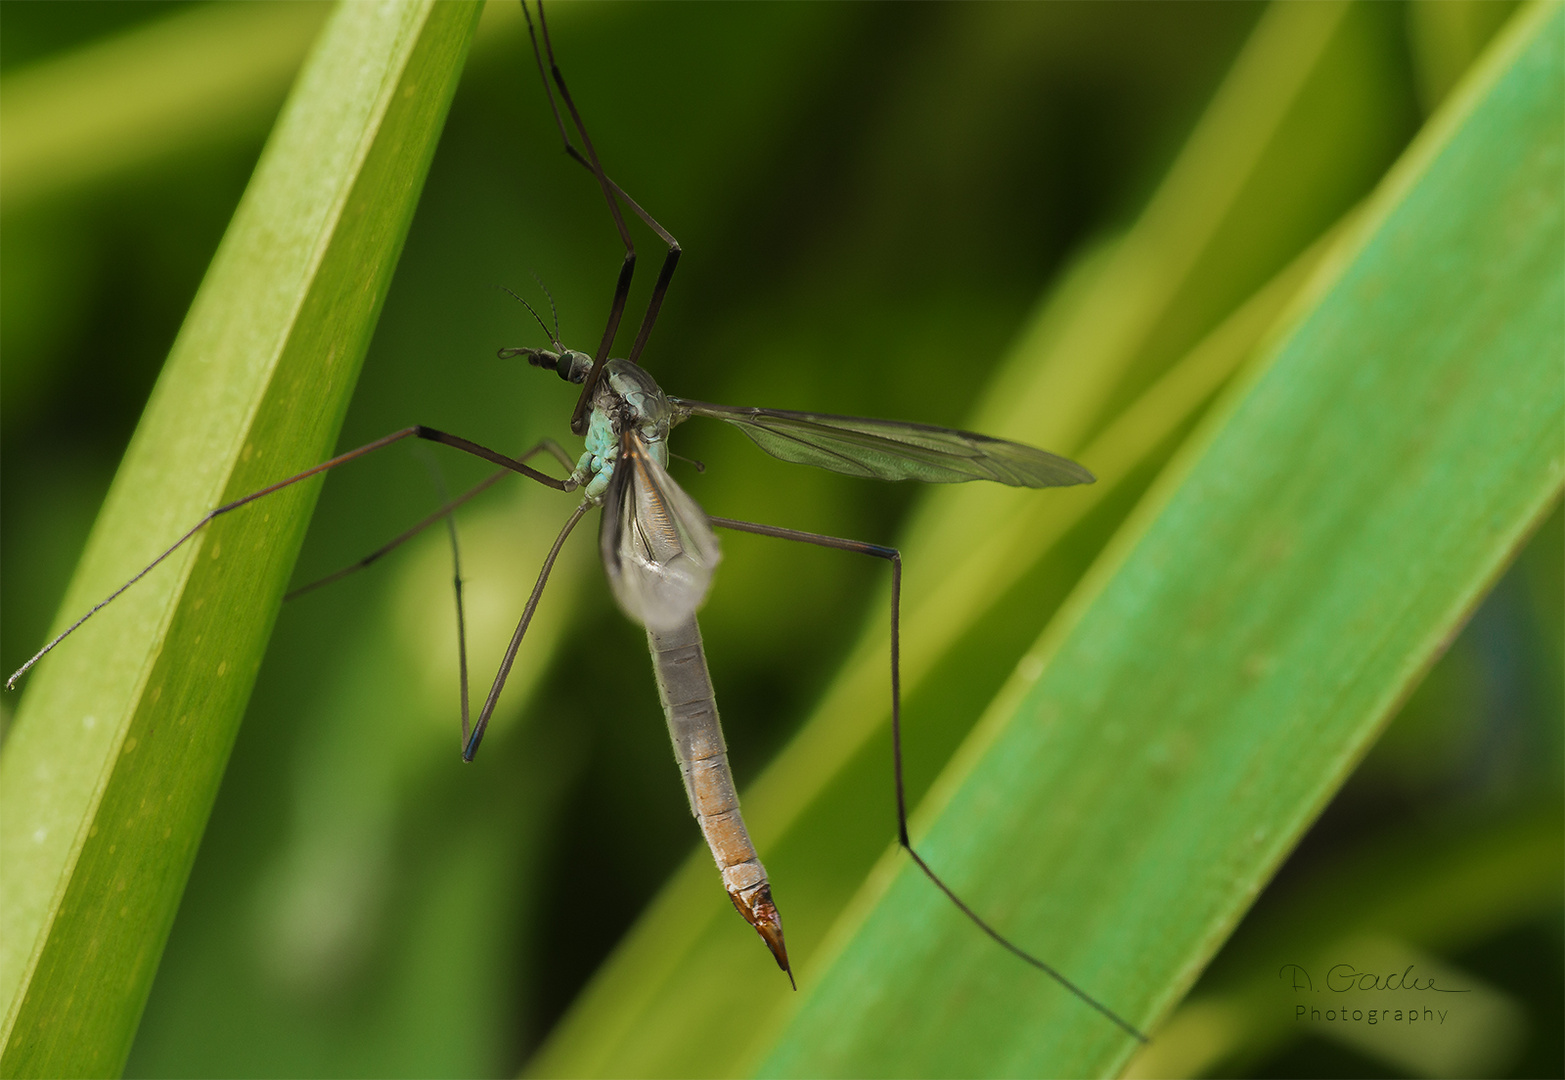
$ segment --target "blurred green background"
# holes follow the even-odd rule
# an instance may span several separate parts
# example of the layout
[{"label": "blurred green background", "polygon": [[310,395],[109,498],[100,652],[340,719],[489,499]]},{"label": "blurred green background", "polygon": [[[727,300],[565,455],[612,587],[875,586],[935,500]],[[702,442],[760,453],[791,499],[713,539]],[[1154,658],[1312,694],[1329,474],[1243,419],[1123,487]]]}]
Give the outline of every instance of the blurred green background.
[{"label": "blurred green background", "polygon": [[[1263,12],[1253,5],[601,5],[551,6],[558,55],[610,173],[680,239],[686,253],[644,361],[670,392],[721,401],[961,423],[1046,290],[1078,256],[1135,221]],[[641,635],[612,605],[585,537],[564,558],[477,767],[459,765],[448,557],[438,534],[364,575],[284,607],[128,1066],[130,1075],[508,1075],[522,1067],[697,840],[668,751]],[[41,642],[121,452],[323,11],[319,6],[7,2],[0,10],[0,662],[11,671]],[[1196,1071],[1225,1076],[1418,1075],[1418,1062],[1389,1048],[1292,1038],[1234,1006],[1260,961],[1348,926],[1368,934],[1388,880],[1442,882],[1418,893],[1440,927],[1438,961],[1492,991],[1511,1034],[1478,1062],[1497,1075],[1558,1076],[1565,1060],[1559,899],[1440,914],[1465,875],[1497,872],[1472,856],[1517,835],[1560,834],[1565,530],[1556,509],[1268,889],[1165,1037],[1217,1039]],[[568,443],[569,388],[494,354],[498,345],[541,344],[530,318],[497,285],[536,299],[535,272],[554,295],[567,344],[595,343],[621,256],[591,180],[561,155],[515,9],[486,13],[341,439],[345,448],[419,421],[513,452],[548,434]],[[785,743],[869,618],[882,569],[826,553],[725,535],[725,565],[701,620],[741,786]],[[1334,152],[1352,155],[1327,188],[1277,189],[1277,227],[1299,251],[1370,190],[1510,9],[1505,4],[1372,5],[1355,9]],[[736,432],[689,425],[675,447],[709,466],[673,474],[712,513],[891,543],[917,492],[799,469],[763,456]],[[368,552],[440,501],[485,473],[464,460],[397,448],[330,479],[297,574],[304,582]],[[516,485],[487,494],[461,518],[476,680],[486,684],[540,556],[571,503]],[[638,228],[643,265],[627,322],[638,319],[661,250]],[[993,649],[996,685],[1031,639]],[[609,894],[595,876],[599,853],[614,850],[620,869]],[[910,747],[916,794],[940,765]],[[94,94],[114,96],[122,114],[88,114]]]}]

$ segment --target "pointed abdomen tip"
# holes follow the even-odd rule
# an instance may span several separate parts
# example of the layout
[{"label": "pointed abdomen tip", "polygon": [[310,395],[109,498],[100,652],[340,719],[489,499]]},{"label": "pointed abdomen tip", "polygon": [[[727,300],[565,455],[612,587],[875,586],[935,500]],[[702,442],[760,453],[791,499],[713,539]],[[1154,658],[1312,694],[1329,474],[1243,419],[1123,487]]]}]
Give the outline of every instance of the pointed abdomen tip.
[{"label": "pointed abdomen tip", "polygon": [[750,891],[748,896],[738,892],[730,893],[731,899],[741,914],[756,930],[771,951],[780,969],[789,977],[790,983],[796,989],[787,953],[780,916],[771,895],[769,884],[763,883],[760,887]]}]

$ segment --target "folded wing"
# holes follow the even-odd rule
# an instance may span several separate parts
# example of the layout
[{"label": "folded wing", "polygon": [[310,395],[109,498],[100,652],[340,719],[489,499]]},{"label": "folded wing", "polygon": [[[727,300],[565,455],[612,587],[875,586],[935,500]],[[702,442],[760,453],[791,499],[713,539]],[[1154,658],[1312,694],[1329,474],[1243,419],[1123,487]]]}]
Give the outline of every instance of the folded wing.
[{"label": "folded wing", "polygon": [[950,483],[982,479],[1018,487],[1041,488],[1094,482],[1094,476],[1080,464],[1036,448],[975,433],[915,423],[757,408],[737,408],[675,398],[669,399],[679,413],[717,418],[740,428],[764,451],[784,460],[855,476],[878,479]]},{"label": "folded wing", "polygon": [[702,604],[722,553],[702,510],[681,490],[633,431],[622,436],[621,452],[605,499],[600,534],[601,555],[615,597],[625,612],[652,630],[667,631],[684,624]]}]

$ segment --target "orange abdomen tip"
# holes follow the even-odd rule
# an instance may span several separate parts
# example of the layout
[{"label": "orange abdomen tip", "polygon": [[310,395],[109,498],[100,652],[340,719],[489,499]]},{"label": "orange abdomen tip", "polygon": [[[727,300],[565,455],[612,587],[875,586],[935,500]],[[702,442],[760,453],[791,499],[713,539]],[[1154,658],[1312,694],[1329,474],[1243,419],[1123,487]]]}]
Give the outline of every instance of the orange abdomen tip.
[{"label": "orange abdomen tip", "polygon": [[788,958],[780,916],[771,894],[769,884],[763,882],[759,887],[745,891],[730,891],[730,898],[741,915],[751,924],[766,943],[780,967],[788,976],[793,989],[797,989]]}]

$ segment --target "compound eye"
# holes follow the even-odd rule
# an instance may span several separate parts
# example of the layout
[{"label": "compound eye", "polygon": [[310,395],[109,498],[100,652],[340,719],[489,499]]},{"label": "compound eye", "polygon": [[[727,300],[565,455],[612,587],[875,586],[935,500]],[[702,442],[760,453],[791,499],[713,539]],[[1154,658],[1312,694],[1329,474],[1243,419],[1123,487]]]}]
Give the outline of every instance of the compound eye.
[{"label": "compound eye", "polygon": [[592,358],[586,354],[573,350],[566,350],[561,356],[556,369],[559,375],[569,383],[584,383],[592,365]]}]

